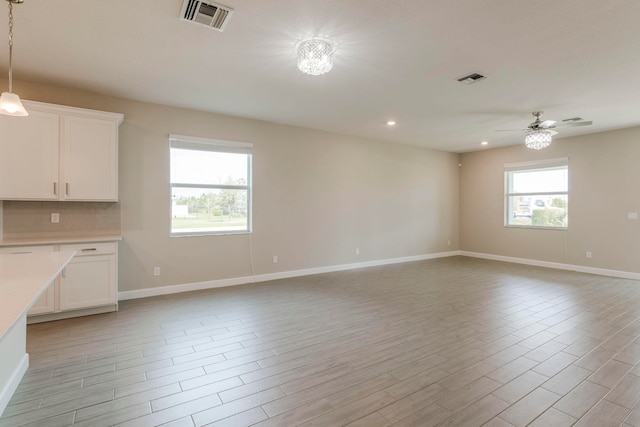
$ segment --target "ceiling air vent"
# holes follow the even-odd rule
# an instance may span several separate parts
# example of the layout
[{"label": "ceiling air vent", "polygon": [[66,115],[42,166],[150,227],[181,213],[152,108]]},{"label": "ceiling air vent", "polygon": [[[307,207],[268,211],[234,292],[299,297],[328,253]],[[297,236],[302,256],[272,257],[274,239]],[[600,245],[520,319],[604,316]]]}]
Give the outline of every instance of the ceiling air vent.
[{"label": "ceiling air vent", "polygon": [[183,4],[181,15],[181,19],[189,21],[209,27],[213,28],[219,31],[223,31],[230,18],[233,13],[233,9],[215,3],[198,0],[185,0]]},{"label": "ceiling air vent", "polygon": [[485,76],[478,73],[473,73],[471,74],[457,79],[458,82],[469,85],[474,83],[480,80],[482,80],[486,78]]}]

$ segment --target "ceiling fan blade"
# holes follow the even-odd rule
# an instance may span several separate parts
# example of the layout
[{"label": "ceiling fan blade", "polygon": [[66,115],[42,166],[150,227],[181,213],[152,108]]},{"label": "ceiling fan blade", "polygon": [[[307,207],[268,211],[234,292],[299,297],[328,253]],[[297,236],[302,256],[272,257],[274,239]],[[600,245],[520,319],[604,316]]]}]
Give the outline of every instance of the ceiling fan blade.
[{"label": "ceiling fan blade", "polygon": [[500,130],[495,130],[495,132],[505,132],[522,131],[526,131],[529,129],[498,129]]},{"label": "ceiling fan blade", "polygon": [[587,126],[592,124],[594,122],[590,121],[584,121],[580,122],[577,122],[567,123],[568,126]]},{"label": "ceiling fan blade", "polygon": [[559,123],[552,127],[568,126],[567,127],[587,126],[592,124],[594,122],[590,121],[564,121],[560,123]]},{"label": "ceiling fan blade", "polygon": [[538,125],[538,127],[543,128],[549,128],[554,126],[557,122],[558,121],[552,120],[545,120]]}]

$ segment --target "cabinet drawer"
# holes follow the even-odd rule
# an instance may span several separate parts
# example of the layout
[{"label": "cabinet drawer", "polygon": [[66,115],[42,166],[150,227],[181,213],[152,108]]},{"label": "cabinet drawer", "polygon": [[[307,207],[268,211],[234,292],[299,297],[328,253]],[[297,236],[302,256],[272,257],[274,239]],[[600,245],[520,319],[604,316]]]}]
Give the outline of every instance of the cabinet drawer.
[{"label": "cabinet drawer", "polygon": [[116,244],[112,242],[107,242],[105,243],[96,243],[74,244],[69,244],[61,245],[60,248],[61,251],[75,251],[76,253],[75,257],[96,255],[113,254],[116,252]]},{"label": "cabinet drawer", "polygon": [[0,254],[21,254],[41,252],[54,252],[54,246],[50,245],[45,245],[43,246],[24,246],[4,247],[0,247]]}]

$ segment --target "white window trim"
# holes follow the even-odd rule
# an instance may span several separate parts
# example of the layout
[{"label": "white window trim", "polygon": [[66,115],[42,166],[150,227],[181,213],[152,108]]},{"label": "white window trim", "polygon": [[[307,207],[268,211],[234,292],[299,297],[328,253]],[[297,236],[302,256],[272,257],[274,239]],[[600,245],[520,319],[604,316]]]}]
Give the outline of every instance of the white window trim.
[{"label": "white window trim", "polygon": [[170,223],[170,237],[185,237],[242,234],[252,234],[252,194],[253,190],[252,177],[252,143],[189,136],[174,134],[169,134],[169,148],[175,148],[190,149],[200,151],[210,151],[243,154],[248,154],[248,174],[246,186],[230,185],[216,185],[185,183],[174,183],[170,177],[169,182],[170,189],[174,187],[191,188],[241,189],[247,189],[247,230],[217,230],[174,232]]},{"label": "white window trim", "polygon": [[557,195],[569,195],[569,188],[564,192],[543,192],[521,193],[514,193],[509,191],[509,180],[507,176],[509,172],[541,169],[559,167],[569,167],[569,157],[559,157],[561,158],[546,159],[522,162],[508,163],[504,163],[504,206],[503,210],[504,216],[504,227],[509,228],[555,230],[567,231],[568,227],[550,227],[526,225],[509,224],[509,217],[510,213],[509,204],[509,197],[516,195],[522,196],[535,195],[546,195],[550,196]]},{"label": "white window trim", "polygon": [[560,157],[562,158],[557,158],[514,163],[504,163],[504,171],[511,171],[537,169],[546,167],[561,166],[568,166],[569,158],[567,157]]},{"label": "white window trim", "polygon": [[245,154],[252,154],[253,143],[223,140],[198,137],[193,137],[174,134],[170,134],[169,137],[171,147],[174,147],[174,143],[177,148],[192,149],[196,150],[207,151],[209,147],[216,147],[215,150],[209,148],[209,151],[226,152]]}]

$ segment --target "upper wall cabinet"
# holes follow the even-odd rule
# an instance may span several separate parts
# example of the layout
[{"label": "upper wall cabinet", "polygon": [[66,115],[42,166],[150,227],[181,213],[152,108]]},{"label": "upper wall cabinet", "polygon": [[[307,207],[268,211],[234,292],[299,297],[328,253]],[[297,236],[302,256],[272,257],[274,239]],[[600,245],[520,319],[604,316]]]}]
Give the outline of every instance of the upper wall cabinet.
[{"label": "upper wall cabinet", "polygon": [[118,201],[118,128],[124,117],[120,114],[26,101],[22,102],[29,113],[27,117],[0,116],[0,199],[13,200]]},{"label": "upper wall cabinet", "polygon": [[0,199],[28,199],[57,200],[59,173],[59,115],[36,111],[30,109],[28,117],[13,117],[0,115]]}]

